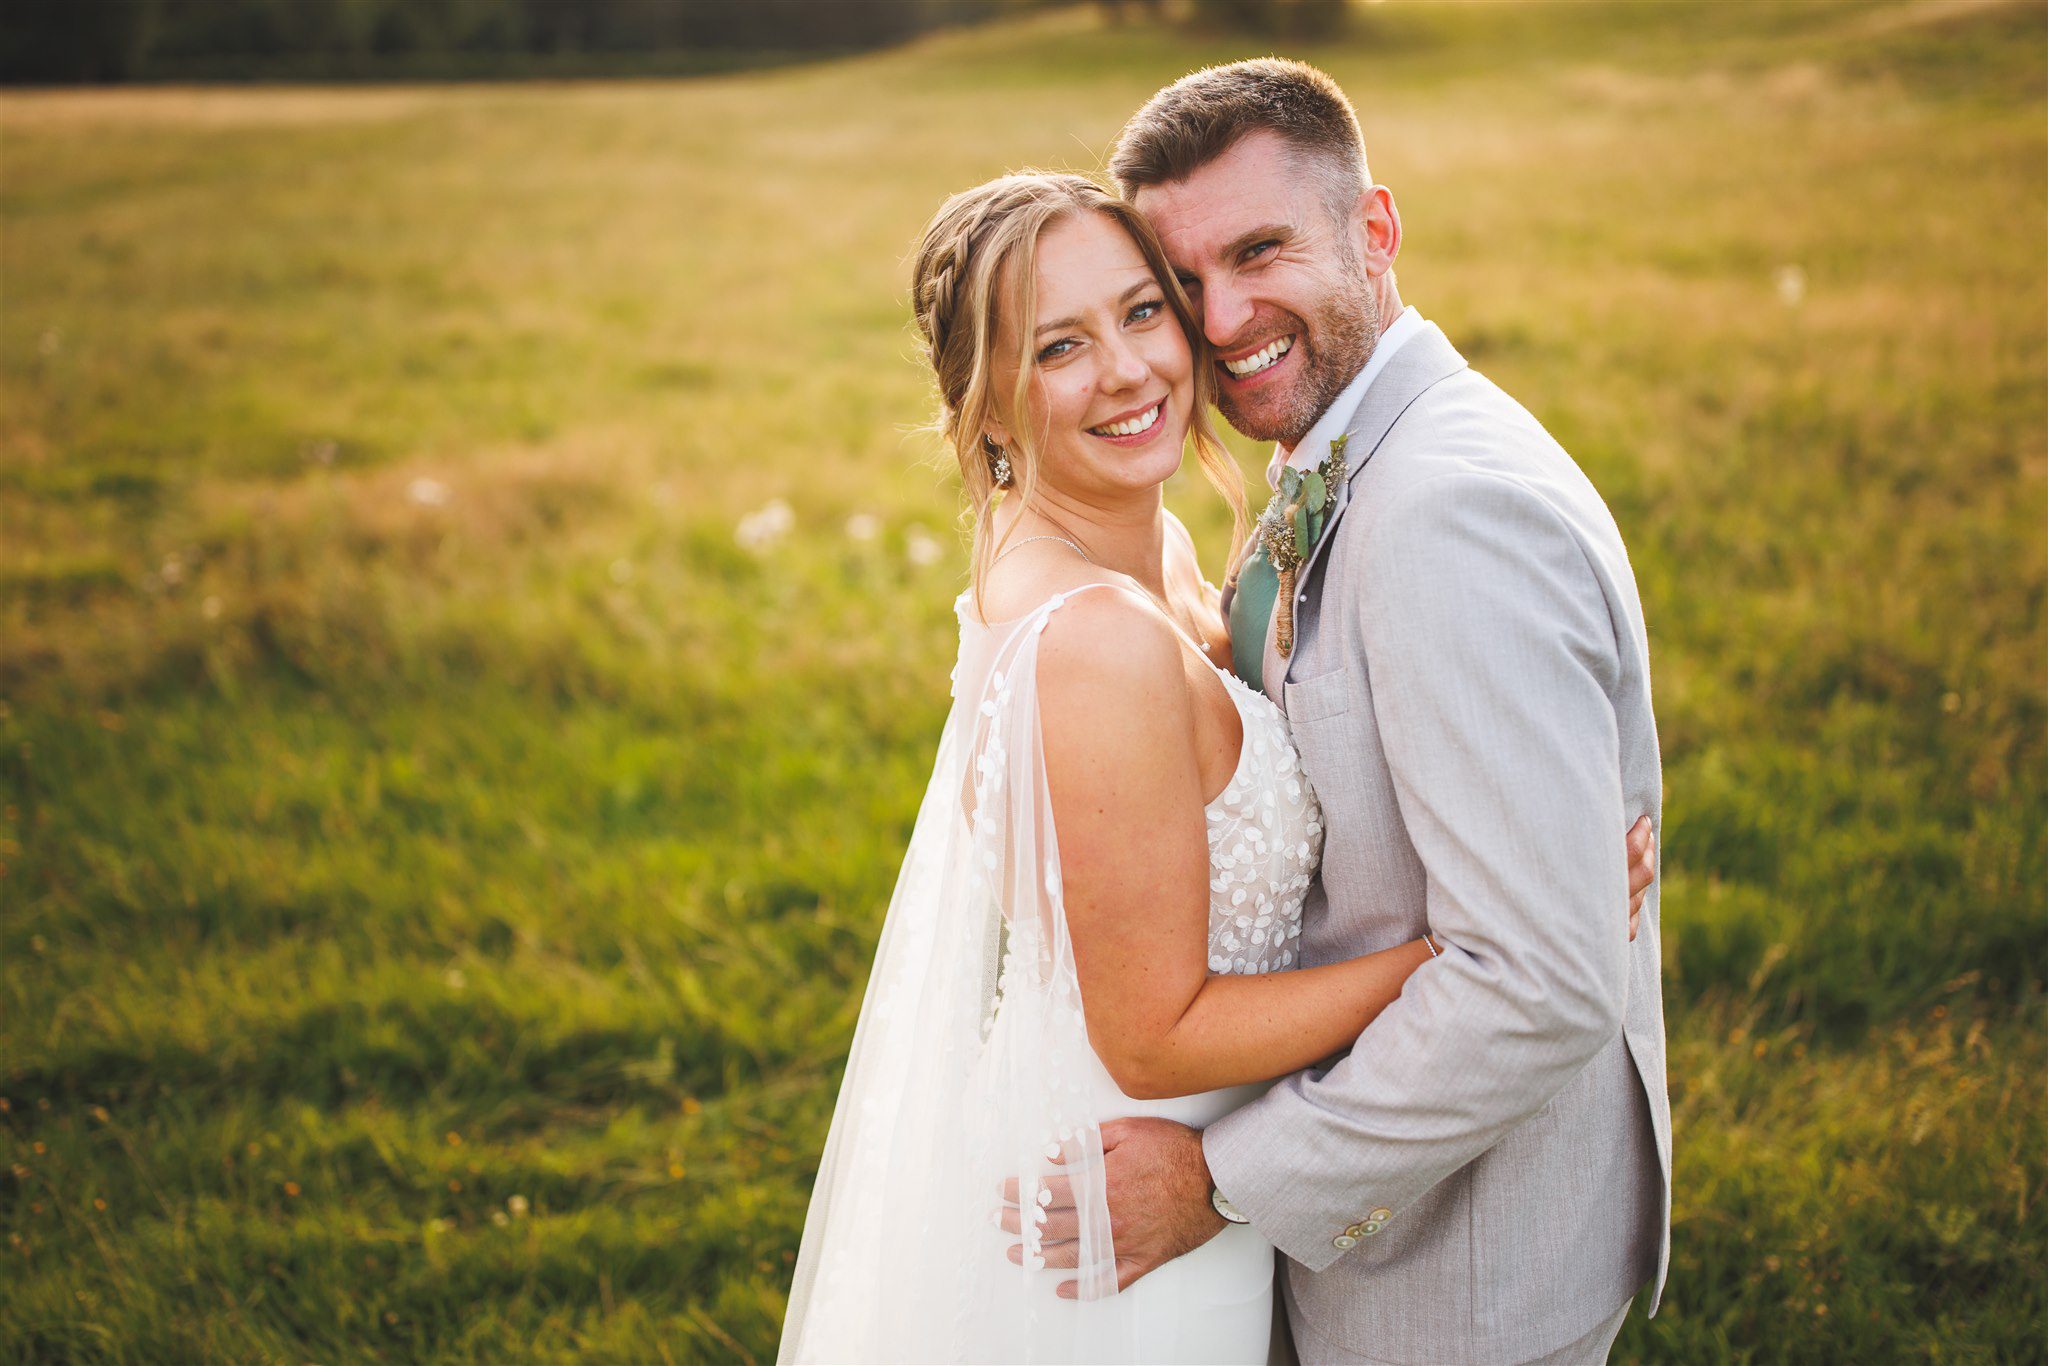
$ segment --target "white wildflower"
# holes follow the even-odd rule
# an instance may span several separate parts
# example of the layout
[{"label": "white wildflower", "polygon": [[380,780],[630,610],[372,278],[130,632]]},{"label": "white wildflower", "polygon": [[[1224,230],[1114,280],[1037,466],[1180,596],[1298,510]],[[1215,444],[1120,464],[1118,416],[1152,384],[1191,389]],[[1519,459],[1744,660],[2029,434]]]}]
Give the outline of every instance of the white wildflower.
[{"label": "white wildflower", "polygon": [[912,527],[906,535],[905,546],[906,557],[911,565],[918,568],[930,567],[940,561],[944,553],[941,543],[922,527]]},{"label": "white wildflower", "polygon": [[449,498],[449,490],[445,484],[430,478],[421,477],[413,479],[407,488],[407,497],[415,504],[427,507],[439,507],[445,505]]},{"label": "white wildflower", "polygon": [[741,518],[735,530],[735,540],[742,548],[759,553],[767,550],[784,537],[794,528],[794,512],[785,500],[777,498]]},{"label": "white wildflower", "polygon": [[880,533],[881,527],[879,519],[871,514],[863,512],[854,514],[848,517],[844,526],[845,535],[854,542],[865,543],[874,541]]},{"label": "white wildflower", "polygon": [[1802,302],[1806,294],[1807,280],[1804,270],[1795,263],[1779,267],[1775,274],[1775,288],[1781,303],[1788,307],[1796,307]]}]

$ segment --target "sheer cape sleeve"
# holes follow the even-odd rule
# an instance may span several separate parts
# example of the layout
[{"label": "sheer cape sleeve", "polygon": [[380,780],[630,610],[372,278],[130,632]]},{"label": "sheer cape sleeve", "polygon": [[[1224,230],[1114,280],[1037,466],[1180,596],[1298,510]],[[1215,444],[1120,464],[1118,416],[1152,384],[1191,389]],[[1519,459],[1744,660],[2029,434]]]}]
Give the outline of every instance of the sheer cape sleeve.
[{"label": "sheer cape sleeve", "polygon": [[[883,928],[807,1217],[780,1348],[779,1361],[1062,1361],[1125,1355],[1105,1334],[1105,1317],[1054,1295],[1058,1281],[1077,1278],[1084,1302],[1116,1294],[1115,1259],[1103,1182],[1098,1100],[1108,1080],[1089,1044],[1063,904],[1059,857],[1042,758],[1036,676],[1039,642],[1050,615],[1075,591],[1056,595],[1021,619],[984,627],[960,602],[961,648],[953,679],[953,704]],[[1052,1177],[1070,1178],[1079,1225],[1079,1271],[1044,1269],[1040,1231]],[[1019,1179],[1025,1265],[1007,1260],[1013,1237],[995,1224],[1003,1180]]]}]

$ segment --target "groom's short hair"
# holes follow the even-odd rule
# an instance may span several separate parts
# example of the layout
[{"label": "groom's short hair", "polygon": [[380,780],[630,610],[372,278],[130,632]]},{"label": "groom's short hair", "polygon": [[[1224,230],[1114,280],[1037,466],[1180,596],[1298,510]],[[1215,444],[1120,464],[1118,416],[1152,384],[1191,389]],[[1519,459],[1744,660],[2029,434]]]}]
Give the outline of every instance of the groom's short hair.
[{"label": "groom's short hair", "polygon": [[1310,159],[1327,192],[1333,212],[1344,213],[1370,183],[1363,137],[1352,104],[1327,74],[1305,63],[1279,58],[1260,58],[1206,68],[1188,75],[1159,91],[1130,118],[1117,140],[1108,168],[1127,200],[1143,186],[1182,181],[1253,131],[1269,130]]}]

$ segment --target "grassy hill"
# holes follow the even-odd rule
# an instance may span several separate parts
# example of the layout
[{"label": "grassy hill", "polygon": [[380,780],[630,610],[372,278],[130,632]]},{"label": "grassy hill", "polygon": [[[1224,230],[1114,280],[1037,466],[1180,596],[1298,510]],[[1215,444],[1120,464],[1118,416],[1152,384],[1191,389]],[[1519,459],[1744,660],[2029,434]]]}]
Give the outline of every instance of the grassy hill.
[{"label": "grassy hill", "polygon": [[[0,1344],[21,1359],[771,1358],[807,1191],[873,942],[942,718],[962,555],[903,304],[907,250],[944,193],[1020,164],[1097,167],[1124,115],[1162,82],[1244,44],[1100,22],[1078,11],[826,65],[679,82],[70,92],[0,95],[0,1146]],[[1605,492],[1630,543],[1650,623],[1667,773],[1666,965],[1678,1147],[1673,1276],[1663,1314],[1624,1331],[1623,1353],[1663,1360],[2024,1359],[2048,1351],[2048,1007],[2048,536],[2048,12],[2033,4],[1730,5],[1369,7],[1344,43],[1304,52],[1347,85],[1406,222],[1402,291],[1566,443]],[[1173,498],[1214,562],[1226,522],[1198,478]],[[741,519],[782,498],[793,529],[762,552],[735,539]]]}]

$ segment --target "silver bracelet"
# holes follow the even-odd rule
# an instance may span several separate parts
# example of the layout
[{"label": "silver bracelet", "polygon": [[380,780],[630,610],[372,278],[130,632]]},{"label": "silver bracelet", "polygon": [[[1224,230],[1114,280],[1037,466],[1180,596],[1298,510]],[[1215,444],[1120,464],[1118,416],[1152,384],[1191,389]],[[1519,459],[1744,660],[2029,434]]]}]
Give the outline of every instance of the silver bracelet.
[{"label": "silver bracelet", "polygon": [[1432,958],[1440,957],[1440,953],[1435,943],[1431,934],[1426,930],[1423,937],[1426,946],[1429,950]]}]

